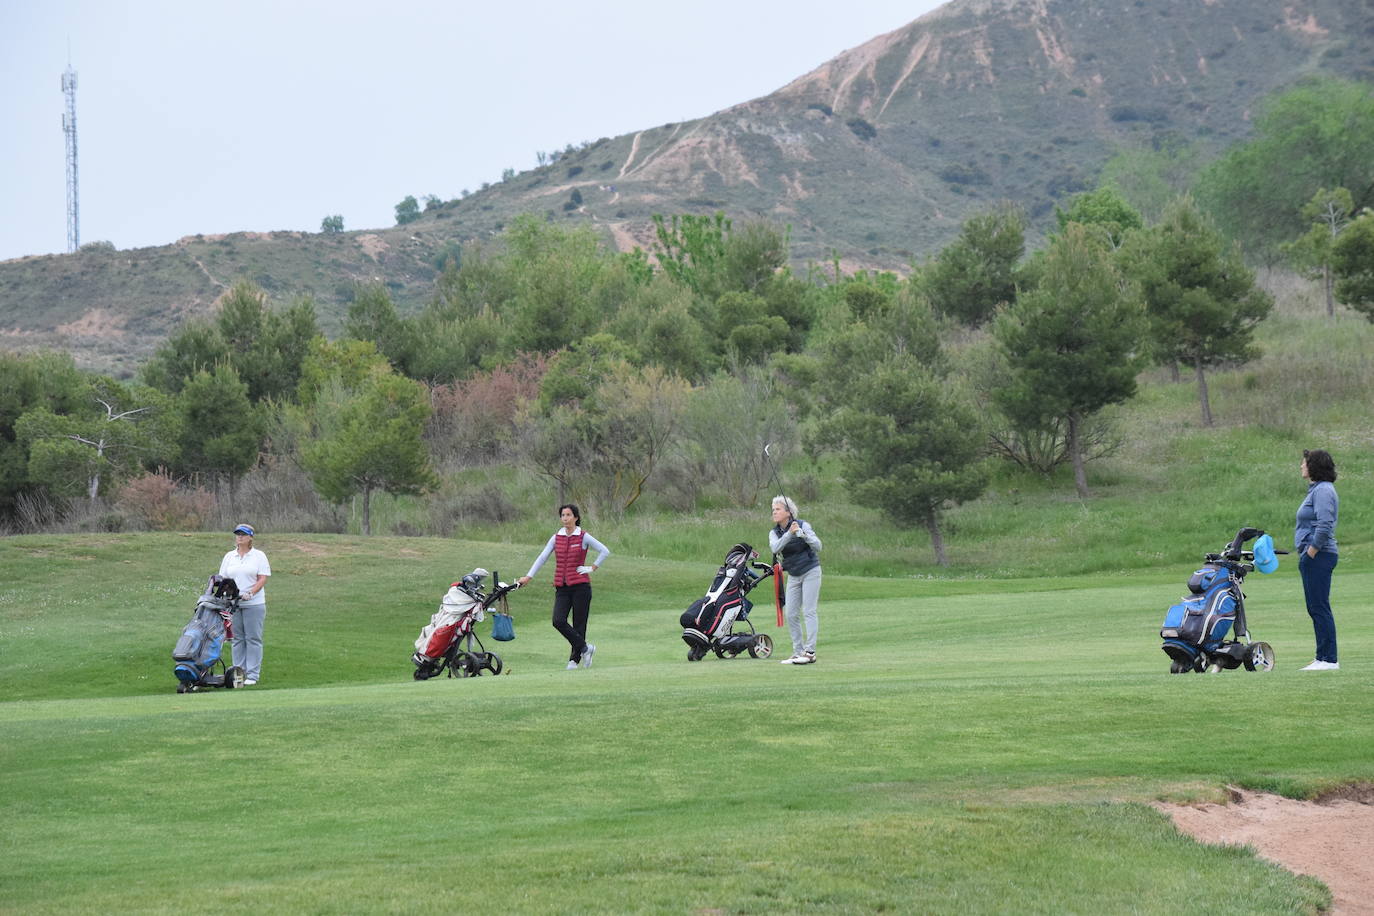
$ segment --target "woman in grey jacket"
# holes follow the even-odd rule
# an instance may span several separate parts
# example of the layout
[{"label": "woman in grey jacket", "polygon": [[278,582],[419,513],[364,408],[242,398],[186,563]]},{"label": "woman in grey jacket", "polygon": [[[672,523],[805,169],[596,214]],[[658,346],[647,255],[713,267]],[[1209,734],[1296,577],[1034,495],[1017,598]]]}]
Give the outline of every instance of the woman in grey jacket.
[{"label": "woman in grey jacket", "polygon": [[1297,511],[1294,540],[1307,610],[1313,622],[1316,645],[1315,660],[1301,670],[1308,671],[1339,670],[1335,624],[1330,604],[1331,581],[1338,559],[1337,542],[1334,534],[1338,518],[1338,498],[1334,485],[1337,475],[1332,457],[1324,449],[1304,450],[1300,472],[1309,483],[1307,495]]},{"label": "woman in grey jacket", "polygon": [[793,654],[781,664],[814,664],[818,624],[817,606],[822,574],[818,555],[823,545],[811,525],[797,517],[797,507],[789,498],[779,495],[772,499],[772,515],[774,526],[769,533],[770,549],[780,560],[787,577],[785,600],[785,613],[793,647]]}]

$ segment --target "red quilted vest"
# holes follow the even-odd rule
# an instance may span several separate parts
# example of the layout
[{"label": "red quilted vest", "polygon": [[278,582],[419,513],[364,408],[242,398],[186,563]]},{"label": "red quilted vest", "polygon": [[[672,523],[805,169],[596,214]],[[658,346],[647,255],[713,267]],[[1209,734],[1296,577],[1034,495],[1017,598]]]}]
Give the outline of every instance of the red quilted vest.
[{"label": "red quilted vest", "polygon": [[582,584],[591,582],[587,574],[577,572],[577,567],[585,565],[587,550],[583,541],[583,533],[579,528],[574,535],[567,535],[561,528],[556,535],[555,548],[556,569],[554,579],[554,586]]}]

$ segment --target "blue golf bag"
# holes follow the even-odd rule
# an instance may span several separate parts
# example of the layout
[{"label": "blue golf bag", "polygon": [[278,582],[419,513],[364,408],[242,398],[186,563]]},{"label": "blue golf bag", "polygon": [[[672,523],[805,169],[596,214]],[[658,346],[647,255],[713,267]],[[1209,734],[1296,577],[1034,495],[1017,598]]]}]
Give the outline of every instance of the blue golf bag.
[{"label": "blue golf bag", "polygon": [[[1273,665],[1273,652],[1267,643],[1251,641],[1245,614],[1245,597],[1242,586],[1245,576],[1256,569],[1267,574],[1277,568],[1277,561],[1271,539],[1262,530],[1247,527],[1241,529],[1221,553],[1206,553],[1203,566],[1195,571],[1188,580],[1189,593],[1168,609],[1160,634],[1163,641],[1162,649],[1171,658],[1171,673],[1212,672],[1244,666],[1248,670],[1270,670]],[[1253,551],[1243,549],[1245,542],[1258,537]]]},{"label": "blue golf bag", "polygon": [[1228,569],[1213,563],[1209,563],[1193,573],[1188,582],[1190,594],[1168,609],[1161,632],[1167,646],[1172,646],[1176,649],[1170,656],[1182,656],[1190,660],[1200,652],[1215,651],[1233,628],[1239,603],[1237,599],[1239,582],[1233,582]]},{"label": "blue golf bag", "polygon": [[234,688],[243,685],[243,668],[235,666],[226,667],[220,658],[225,640],[232,637],[232,613],[238,607],[239,595],[236,583],[230,577],[211,576],[207,590],[199,599],[192,617],[184,629],[173,650],[174,673],[178,681],[177,693],[193,692],[204,687]]}]

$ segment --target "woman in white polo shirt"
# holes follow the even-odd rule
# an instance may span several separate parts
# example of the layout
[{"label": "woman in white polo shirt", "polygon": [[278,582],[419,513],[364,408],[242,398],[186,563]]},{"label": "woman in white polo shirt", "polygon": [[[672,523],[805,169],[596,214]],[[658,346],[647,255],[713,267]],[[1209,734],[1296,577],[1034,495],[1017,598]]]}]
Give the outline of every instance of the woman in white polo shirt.
[{"label": "woman in white polo shirt", "polygon": [[239,608],[233,612],[233,626],[232,655],[234,664],[243,668],[245,673],[244,685],[255,685],[260,678],[263,649],[263,631],[266,612],[265,584],[272,571],[264,552],[253,547],[255,531],[251,525],[241,524],[234,529],[235,548],[227,553],[221,562],[219,574],[233,579],[238,587],[240,596]]}]

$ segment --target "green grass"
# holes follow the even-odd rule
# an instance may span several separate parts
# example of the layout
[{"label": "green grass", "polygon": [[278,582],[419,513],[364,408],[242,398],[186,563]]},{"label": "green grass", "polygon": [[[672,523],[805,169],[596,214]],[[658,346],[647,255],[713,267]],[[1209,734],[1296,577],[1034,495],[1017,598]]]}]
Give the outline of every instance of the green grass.
[{"label": "green grass", "polygon": [[[1280,666],[1272,673],[1170,676],[1156,633],[1165,607],[1177,598],[1189,566],[1122,576],[1031,579],[881,579],[831,574],[824,580],[819,664],[802,670],[754,660],[686,662],[675,618],[706,585],[715,559],[681,563],[619,552],[598,575],[590,635],[600,648],[593,670],[563,672],[566,647],[548,625],[548,577],[513,596],[518,639],[501,647],[510,677],[411,682],[410,646],[451,577],[477,564],[522,573],[537,544],[282,535],[261,540],[273,563],[263,684],[250,690],[175,695],[169,653],[201,583],[228,545],[213,535],[13,537],[0,542],[0,770],[4,775],[0,912],[214,910],[343,913],[429,909],[537,912],[1309,912],[1330,903],[1325,888],[1236,849],[1197,846],[1145,804],[1156,798],[1213,798],[1227,782],[1304,796],[1341,782],[1374,779],[1374,725],[1367,714],[1374,662],[1374,576],[1354,563],[1337,569],[1335,600],[1344,669],[1334,677],[1299,674],[1312,644],[1294,565],[1249,583],[1252,629],[1275,647]],[[763,605],[757,623],[785,642]]]}]

